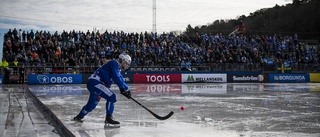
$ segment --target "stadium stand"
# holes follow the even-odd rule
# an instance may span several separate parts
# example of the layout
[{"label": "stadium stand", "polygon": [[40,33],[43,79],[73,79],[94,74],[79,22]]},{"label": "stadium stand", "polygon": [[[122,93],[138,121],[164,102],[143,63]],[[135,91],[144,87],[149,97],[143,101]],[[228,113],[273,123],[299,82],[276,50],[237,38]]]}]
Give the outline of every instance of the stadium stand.
[{"label": "stadium stand", "polygon": [[184,35],[186,34],[175,35],[172,33],[164,33],[160,34],[154,33],[139,33],[109,32],[89,31],[85,32],[73,30],[69,32],[65,31],[58,33],[58,31],[53,33],[46,31],[23,30],[14,28],[12,31],[10,28],[4,36],[3,57],[9,64],[10,69],[13,65],[14,60],[18,60],[18,67],[25,63],[28,73],[74,73],[74,69],[77,63],[77,73],[89,73],[102,65],[105,59],[112,59],[122,52],[126,52],[132,56],[132,66],[131,71],[236,71],[277,71],[278,64],[286,64],[285,67],[291,67],[293,72],[299,72],[303,71],[308,72],[320,71],[318,66],[320,57],[319,46],[319,40],[310,46],[306,41],[299,40],[297,35],[289,36],[284,36],[277,34],[270,36],[261,36],[255,35],[251,36],[239,35],[234,35],[228,36],[220,34],[206,34]]}]

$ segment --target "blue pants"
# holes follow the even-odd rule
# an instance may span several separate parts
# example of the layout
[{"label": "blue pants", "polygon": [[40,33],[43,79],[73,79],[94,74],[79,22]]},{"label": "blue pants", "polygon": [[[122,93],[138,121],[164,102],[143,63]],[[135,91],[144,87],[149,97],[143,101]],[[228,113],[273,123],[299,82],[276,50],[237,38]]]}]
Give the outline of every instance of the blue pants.
[{"label": "blue pants", "polygon": [[117,100],[116,101],[116,96],[109,88],[104,85],[99,81],[94,79],[88,79],[87,86],[88,91],[89,89],[90,95],[87,104],[84,106],[78,115],[81,119],[82,118],[88,114],[90,112],[95,109],[101,98],[103,98],[107,100],[106,105],[106,114],[108,114],[112,115],[114,110],[114,104]]}]

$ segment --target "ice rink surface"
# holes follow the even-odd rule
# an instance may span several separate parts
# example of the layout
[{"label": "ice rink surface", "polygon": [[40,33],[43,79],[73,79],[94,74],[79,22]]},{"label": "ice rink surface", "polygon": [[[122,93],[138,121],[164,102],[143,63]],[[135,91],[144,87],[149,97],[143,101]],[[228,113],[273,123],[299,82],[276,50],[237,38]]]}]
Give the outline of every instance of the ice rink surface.
[{"label": "ice rink surface", "polygon": [[[147,111],[133,101],[126,98],[119,94],[119,90],[115,85],[111,88],[117,95],[117,100],[113,117],[121,123],[121,128],[115,129],[104,129],[105,107],[106,101],[102,99],[95,110],[94,110],[85,117],[83,123],[78,123],[71,120],[80,110],[87,101],[89,93],[86,89],[86,85],[47,85],[27,86],[61,121],[72,133],[78,137],[272,137],[320,137],[320,83],[301,83],[271,84],[259,83],[255,84],[197,83],[192,84],[128,84],[132,92],[132,97],[151,110],[161,116],[167,115],[171,111],[175,112],[171,118],[162,121],[155,118]],[[182,105],[185,109],[181,110]]]}]

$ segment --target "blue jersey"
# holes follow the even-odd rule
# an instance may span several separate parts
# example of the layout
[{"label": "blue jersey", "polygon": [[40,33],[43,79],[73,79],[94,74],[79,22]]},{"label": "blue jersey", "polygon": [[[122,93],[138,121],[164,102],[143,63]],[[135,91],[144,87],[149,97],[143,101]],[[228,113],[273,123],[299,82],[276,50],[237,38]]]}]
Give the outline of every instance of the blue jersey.
[{"label": "blue jersey", "polygon": [[110,61],[109,61],[105,64],[96,70],[94,73],[95,74],[100,77],[100,82],[104,83],[107,87],[110,87],[113,82],[118,85],[119,88],[126,88],[124,89],[128,90],[128,87],[124,81],[124,80],[119,70],[119,67],[120,69],[118,62],[116,60],[112,60]]}]

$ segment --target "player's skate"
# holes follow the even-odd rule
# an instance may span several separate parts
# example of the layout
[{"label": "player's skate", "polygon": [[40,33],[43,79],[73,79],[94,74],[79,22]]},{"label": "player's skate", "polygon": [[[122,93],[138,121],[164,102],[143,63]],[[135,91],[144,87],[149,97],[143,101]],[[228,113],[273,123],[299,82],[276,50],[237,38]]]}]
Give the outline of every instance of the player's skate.
[{"label": "player's skate", "polygon": [[82,124],[83,120],[84,119],[80,118],[78,115],[72,119],[74,121],[81,122]]},{"label": "player's skate", "polygon": [[112,116],[113,115],[107,115],[105,120],[105,124],[104,128],[119,128],[120,126],[120,122],[114,120]]}]

